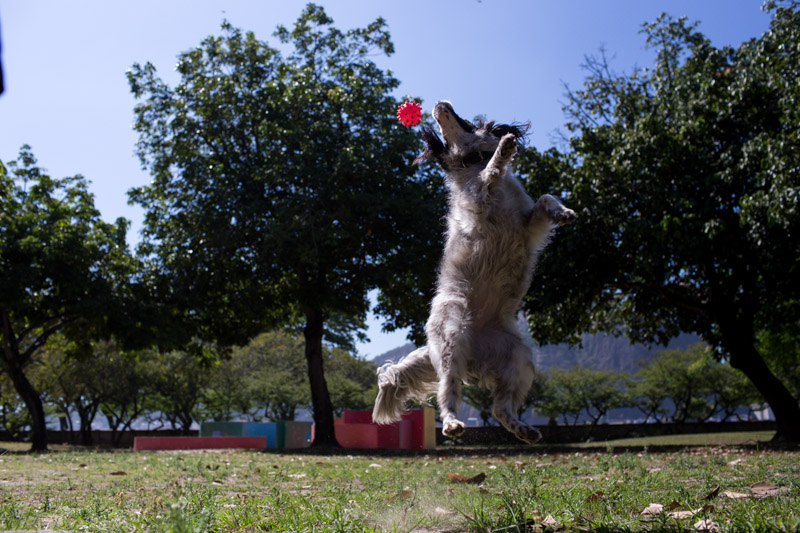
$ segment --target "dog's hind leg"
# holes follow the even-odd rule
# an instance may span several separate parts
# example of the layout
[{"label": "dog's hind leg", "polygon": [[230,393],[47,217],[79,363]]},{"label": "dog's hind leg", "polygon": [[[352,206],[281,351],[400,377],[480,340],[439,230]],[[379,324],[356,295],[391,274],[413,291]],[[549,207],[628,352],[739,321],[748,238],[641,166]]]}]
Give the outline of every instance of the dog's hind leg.
[{"label": "dog's hind leg", "polygon": [[540,440],[542,436],[537,429],[522,422],[517,416],[517,411],[529,389],[533,381],[534,373],[530,350],[520,342],[512,351],[512,357],[518,362],[509,366],[513,371],[499,377],[493,392],[494,401],[492,411],[494,418],[519,439],[528,443],[534,443]]},{"label": "dog's hind leg", "polygon": [[460,403],[462,386],[462,381],[457,375],[451,374],[440,380],[437,396],[437,402],[439,407],[443,425],[442,432],[446,437],[455,438],[461,436],[465,429],[465,424],[457,419],[457,410]]},{"label": "dog's hind leg", "polygon": [[426,332],[431,352],[431,360],[439,377],[437,401],[443,425],[442,432],[447,437],[455,438],[463,433],[465,426],[457,417],[457,411],[461,398],[461,390],[465,374],[466,355],[469,349],[468,338],[466,333],[468,320],[467,305],[464,299],[451,294],[447,295],[439,294],[433,300],[430,317],[426,325]]},{"label": "dog's hind leg", "polygon": [[406,401],[414,399],[423,399],[436,392],[438,377],[430,359],[429,349],[426,345],[412,352],[395,364],[388,363],[380,367],[377,372],[378,376],[379,391],[375,401],[372,419],[376,424],[390,424],[400,419],[405,409]]}]

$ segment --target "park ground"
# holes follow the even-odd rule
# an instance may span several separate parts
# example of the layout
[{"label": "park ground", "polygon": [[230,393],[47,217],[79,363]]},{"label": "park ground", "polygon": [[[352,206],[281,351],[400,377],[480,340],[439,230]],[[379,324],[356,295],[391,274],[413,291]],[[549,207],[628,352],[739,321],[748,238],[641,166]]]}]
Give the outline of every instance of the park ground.
[{"label": "park ground", "polygon": [[24,445],[0,442],[5,451],[0,457],[0,530],[127,531],[394,531],[451,532],[472,531],[795,531],[800,529],[800,451],[769,449],[759,442],[771,436],[767,433],[734,433],[634,439],[555,448],[510,446],[494,448],[445,447],[410,453],[314,452],[191,451],[148,452],[89,450],[59,445],[46,454],[24,453]]}]

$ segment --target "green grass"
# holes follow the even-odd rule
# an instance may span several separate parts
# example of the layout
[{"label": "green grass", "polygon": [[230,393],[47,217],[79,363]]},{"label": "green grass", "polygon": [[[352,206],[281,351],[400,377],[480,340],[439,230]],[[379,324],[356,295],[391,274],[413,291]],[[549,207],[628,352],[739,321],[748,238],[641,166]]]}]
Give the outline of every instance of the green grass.
[{"label": "green grass", "polygon": [[[522,447],[501,448],[494,453],[447,450],[407,455],[317,454],[282,454],[236,451],[165,452],[89,451],[67,448],[44,454],[7,453],[0,458],[0,530],[173,531],[532,531],[552,528],[599,531],[679,531],[690,529],[700,519],[712,520],[722,531],[799,530],[800,522],[800,452],[757,450],[751,447],[706,446],[665,453],[614,453],[611,442],[605,452],[573,450],[568,453],[521,453]],[[448,472],[468,477],[486,475],[480,484],[451,482]],[[671,502],[678,502],[672,512],[705,509],[690,517],[671,516],[666,512]],[[665,512],[643,516],[642,511],[652,503],[664,504]],[[753,484],[771,483],[759,491]]]},{"label": "green grass", "polygon": [[628,447],[669,446],[709,446],[722,445],[726,446],[735,445],[756,445],[760,442],[768,442],[774,435],[775,431],[757,431],[753,432],[738,432],[695,434],[683,434],[643,437],[577,443],[573,446],[587,448],[601,446]]}]

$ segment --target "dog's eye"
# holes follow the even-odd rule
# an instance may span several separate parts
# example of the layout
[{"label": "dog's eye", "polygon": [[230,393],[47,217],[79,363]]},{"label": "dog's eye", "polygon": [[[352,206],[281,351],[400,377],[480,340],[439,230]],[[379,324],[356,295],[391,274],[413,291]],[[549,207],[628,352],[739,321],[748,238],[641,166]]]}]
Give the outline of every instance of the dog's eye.
[{"label": "dog's eye", "polygon": [[493,155],[493,152],[489,151],[475,151],[469,153],[462,157],[462,163],[464,167],[469,166],[480,163],[484,163],[489,161]]},{"label": "dog's eye", "polygon": [[493,128],[491,132],[496,138],[500,139],[508,133],[514,133],[516,137],[518,133],[515,129],[513,132],[511,127],[503,125],[500,125]]}]

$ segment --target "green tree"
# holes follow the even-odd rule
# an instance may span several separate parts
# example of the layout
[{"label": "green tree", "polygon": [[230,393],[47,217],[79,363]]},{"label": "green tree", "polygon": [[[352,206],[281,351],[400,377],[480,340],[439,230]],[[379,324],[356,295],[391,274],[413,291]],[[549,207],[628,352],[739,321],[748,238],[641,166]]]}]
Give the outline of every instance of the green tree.
[{"label": "green tree", "polygon": [[36,161],[28,146],[23,146],[17,161],[10,162],[7,167],[0,162],[0,308],[0,367],[8,376],[32,417],[32,450],[47,450],[45,413],[40,394],[26,375],[26,370],[50,337],[59,331],[68,339],[81,342],[107,335],[119,325],[128,301],[128,282],[135,266],[126,246],[127,220],[120,218],[113,224],[102,221],[83,177],[77,176],[54,180],[36,165]]},{"label": "green tree", "polygon": [[[263,417],[272,420],[294,420],[296,410],[310,404],[308,377],[302,337],[282,330],[278,330],[257,336],[247,346],[234,350],[231,358],[243,372],[240,379],[241,386],[247,390],[253,418],[260,417],[259,413],[263,412]],[[330,368],[328,374],[330,378]]]},{"label": "green tree", "polygon": [[492,394],[492,390],[485,387],[468,385],[462,389],[462,394],[465,401],[470,405],[474,407],[478,410],[483,426],[490,426],[492,418],[492,408],[494,400]]},{"label": "green tree", "polygon": [[331,398],[335,414],[340,417],[345,409],[372,409],[378,391],[376,377],[376,368],[374,363],[336,346],[331,345],[325,348],[325,364],[332,378],[331,387]]},{"label": "green tree", "polygon": [[741,419],[739,412],[741,407],[748,407],[748,416],[750,412],[750,405],[763,403],[763,399],[753,385],[742,372],[731,367],[729,363],[712,361],[709,353],[706,358],[711,365],[706,380],[709,392],[709,406],[707,419],[716,417],[721,421],[725,421],[734,417]]},{"label": "green tree", "polygon": [[577,423],[581,415],[585,413],[594,427],[609,410],[628,406],[626,388],[628,383],[626,374],[607,370],[594,370],[584,366],[576,365],[569,369],[554,368],[549,370],[542,399],[538,407],[539,411],[550,417],[563,416],[566,423],[571,416],[573,424]]},{"label": "green tree", "polygon": [[557,420],[560,415],[565,424],[576,424],[580,415],[582,409],[582,405],[577,397],[570,394],[570,387],[563,384],[568,383],[567,370],[556,367],[548,370],[547,374],[539,401],[536,407],[536,412],[540,413],[546,416],[551,420]]},{"label": "green tree", "polygon": [[355,324],[362,324],[368,308],[367,290],[383,286],[382,312],[393,315],[391,325],[401,325],[411,303],[424,310],[419,280],[411,271],[434,271],[439,252],[426,246],[440,239],[439,217],[442,207],[442,181],[430,181],[410,165],[419,147],[415,134],[394,120],[396,102],[390,94],[400,84],[390,73],[380,70],[370,58],[376,53],[391,54],[394,50],[384,20],[378,19],[364,28],[340,32],[321,7],[309,3],[291,29],[279,26],[274,35],[292,53],[285,58],[277,49],[224,23],[223,36],[206,38],[199,47],[180,54],[176,68],[181,81],[173,88],[158,78],[152,64],[134,65],[128,75],[131,91],[141,102],[135,106],[135,128],[139,133],[138,154],[154,178],[149,185],[131,191],[131,199],[146,208],[142,252],[150,259],[161,280],[154,289],[168,314],[162,323],[179,324],[179,331],[224,345],[241,345],[259,333],[287,323],[303,323],[306,359],[316,430],[315,445],[335,445],[333,411],[323,365],[323,338],[326,321],[336,317],[356,317]]},{"label": "green tree", "polygon": [[112,444],[118,447],[125,432],[131,430],[133,422],[154,408],[154,383],[159,372],[156,369],[158,362],[153,351],[145,350],[134,352],[125,352],[112,342],[99,342],[94,347],[96,370],[94,380],[99,390],[97,394],[100,398],[100,409],[106,419],[111,432]]},{"label": "green tree", "polygon": [[757,332],[798,320],[800,288],[800,241],[795,234],[800,224],[800,113],[800,15],[796,1],[778,8],[774,4],[770,31],[735,48],[715,48],[692,24],[664,16],[643,28],[647,44],[657,52],[655,66],[626,75],[613,73],[604,55],[587,59],[588,76],[583,89],[567,93],[570,154],[532,152],[520,158],[520,166],[532,176],[528,184],[563,191],[567,203],[581,215],[578,222],[547,249],[526,305],[534,337],[543,342],[574,341],[580,333],[599,330],[625,334],[633,341],[663,344],[681,332],[696,332],[734,368],[744,372],[771,407],[777,419],[777,438],[800,442],[800,407],[783,382],[772,373],[758,349]]},{"label": "green tree", "polygon": [[800,321],[788,321],[781,324],[776,324],[768,329],[762,329],[758,335],[758,342],[759,352],[763,354],[772,371],[785,383],[794,397],[800,401],[800,366],[797,362],[800,351]]},{"label": "green tree", "polygon": [[[631,390],[641,411],[648,417],[652,416],[658,421],[669,421],[679,423],[707,419],[713,412],[707,403],[710,392],[707,379],[712,363],[706,356],[707,347],[700,342],[683,349],[671,349],[659,351],[657,355],[636,373],[637,383]],[[671,414],[664,404],[668,399],[672,405]],[[657,419],[657,414],[662,414],[663,418]]]},{"label": "green tree", "polygon": [[92,425],[99,411],[101,399],[96,381],[99,362],[91,350],[78,352],[86,346],[69,342],[61,335],[54,335],[39,352],[38,364],[34,366],[31,378],[36,387],[43,392],[43,403],[53,405],[57,414],[66,421],[67,429],[74,435],[73,412],[79,416],[79,442],[84,445],[92,445]]},{"label": "green tree", "polygon": [[228,421],[234,418],[241,419],[254,419],[253,414],[255,410],[252,394],[252,387],[245,384],[251,366],[248,360],[239,356],[233,351],[230,355],[217,362],[211,369],[211,378],[206,387],[202,390],[199,410],[201,420],[222,421]]},{"label": "green tree", "polygon": [[8,377],[4,374],[0,374],[0,427],[5,431],[13,438],[20,438],[24,432],[25,429],[30,427],[31,421],[30,415],[21,399],[14,389],[13,385]]},{"label": "green tree", "polygon": [[173,428],[188,434],[193,423],[203,421],[199,410],[204,389],[210,384],[213,374],[213,368],[203,364],[203,359],[197,357],[193,351],[175,351],[161,352],[153,351],[149,356],[152,360],[153,376],[149,386],[153,394],[152,405],[169,424]]},{"label": "green tree", "polygon": [[732,417],[739,408],[759,401],[758,393],[742,373],[732,368],[729,364],[716,361],[708,347],[700,342],[683,349],[670,349],[660,351],[637,372],[630,391],[635,405],[650,419],[660,422],[669,421],[679,423],[707,420],[720,415],[723,420]]}]

